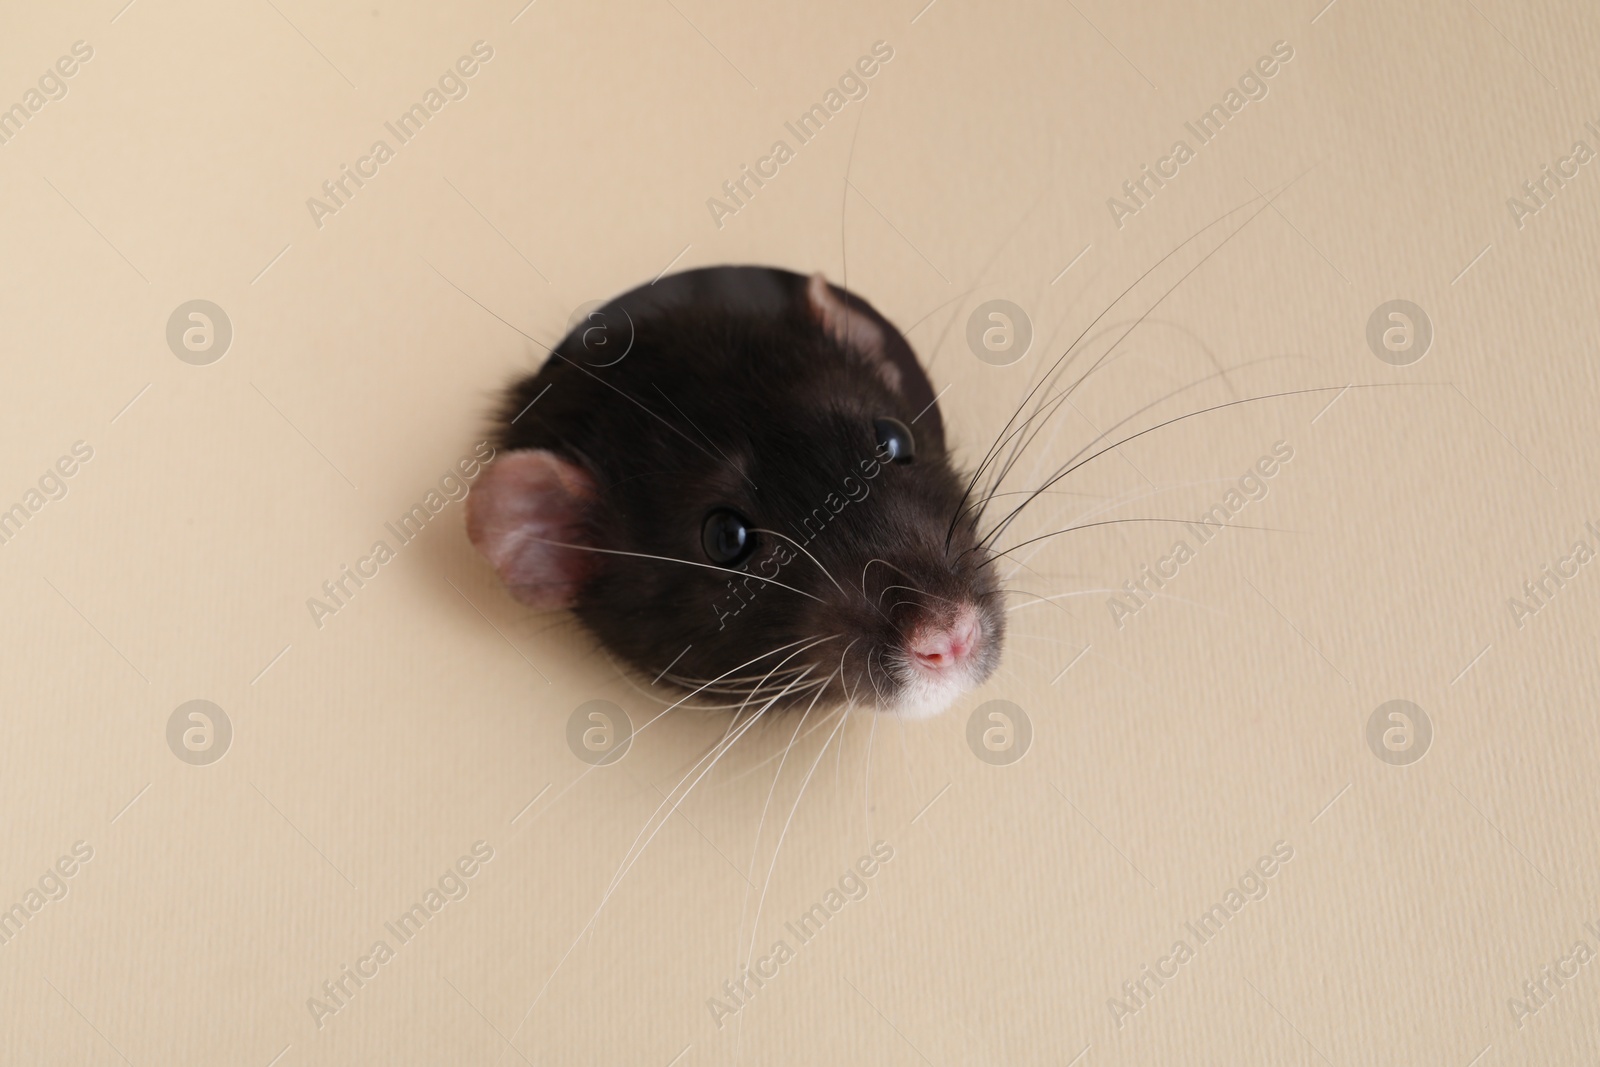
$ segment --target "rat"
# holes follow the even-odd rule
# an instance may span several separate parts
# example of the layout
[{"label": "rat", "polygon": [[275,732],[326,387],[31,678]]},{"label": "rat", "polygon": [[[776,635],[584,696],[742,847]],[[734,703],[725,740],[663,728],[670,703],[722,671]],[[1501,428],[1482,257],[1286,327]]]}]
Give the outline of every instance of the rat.
[{"label": "rat", "polygon": [[537,610],[568,609],[602,645],[649,680],[746,708],[860,704],[913,719],[936,715],[993,674],[1005,635],[1002,595],[968,500],[970,483],[951,461],[934,388],[903,334],[865,300],[815,275],[757,266],[721,266],[680,272],[626,292],[579,320],[538,371],[506,388],[496,419],[497,456],[466,498],[468,536],[515,599]]}]

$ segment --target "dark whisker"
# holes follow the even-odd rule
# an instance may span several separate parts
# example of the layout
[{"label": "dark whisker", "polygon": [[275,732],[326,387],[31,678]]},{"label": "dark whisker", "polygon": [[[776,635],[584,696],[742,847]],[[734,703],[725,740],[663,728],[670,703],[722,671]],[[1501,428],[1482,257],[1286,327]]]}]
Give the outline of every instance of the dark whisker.
[{"label": "dark whisker", "polygon": [[[1205,376],[1169,392],[1124,417],[1093,438],[1066,461],[1068,465],[1080,457],[1097,443],[1142,415],[1184,392],[1213,380],[1225,372]],[[1231,369],[1240,370],[1256,365],[1296,357],[1288,356],[1274,356],[1245,362]],[[998,494],[990,492],[978,506],[976,513],[980,516],[992,498]],[[997,489],[1010,469],[1010,460],[1001,472],[995,483]],[[1031,497],[1020,505],[1013,517],[1033,502]],[[1035,496],[1042,494],[1045,489],[1020,491]]]},{"label": "dark whisker", "polygon": [[[1061,400],[1064,401],[1084,383],[1088,378],[1092,374],[1109,360],[1115,353],[1119,345],[1124,341],[1147,319],[1149,315],[1177,290],[1185,281],[1205,265],[1214,256],[1229,245],[1234,238],[1244,231],[1254,219],[1260,216],[1267,208],[1271,206],[1271,201],[1269,198],[1265,205],[1254,212],[1237,228],[1231,232],[1214,248],[1209,251],[1204,255],[1192,266],[1182,274],[1176,282],[1175,282],[1142,313],[1134,321],[1107,349],[1078,379],[1074,384],[1066,389],[1061,395]],[[1091,324],[1091,328],[1112,309],[1108,308],[1106,312],[1102,312]],[[1248,206],[1252,201],[1239,208],[1236,208],[1229,212],[1230,216],[1235,211],[1241,210],[1244,206]],[[1042,381],[1039,386],[1035,386],[1035,391],[1046,383]],[[1158,261],[1158,266],[1168,257],[1163,257],[1163,261]],[[1034,394],[1030,391],[1029,398]],[[1074,347],[1079,342],[1074,341]],[[1049,375],[1045,380],[1049,381]],[[1023,402],[1027,403],[1027,397]],[[986,458],[985,463],[990,462]],[[1059,408],[1059,403],[1056,404],[1057,408]],[[1168,253],[1169,258],[1172,253]],[[1080,335],[1080,341],[1083,335]]]},{"label": "dark whisker", "polygon": [[1196,524],[1219,528],[1232,528],[1281,533],[1298,532],[1286,529],[1211,522],[1206,520],[1159,517],[1129,517],[1081,524],[1072,526],[1023,541],[1004,550],[993,553],[990,558],[981,562],[979,566],[986,565],[994,560],[1028,545],[1070,532],[1121,523],[1142,523],[1146,522],[1167,523]]},{"label": "dark whisker", "polygon": [[1027,505],[1033,496],[1071,474],[1093,460],[1122,445],[1160,429],[1171,426],[1191,418],[1245,404],[1293,396],[1333,391],[1350,388],[1379,388],[1402,387],[1407,383],[1379,383],[1361,386],[1314,387],[1249,397],[1205,408],[1166,420],[1127,436],[1061,469],[1030,495],[1030,499],[1017,507],[980,543],[980,547],[988,547],[998,535]]},{"label": "dark whisker", "polygon": [[[1251,360],[1197,379],[1169,392],[1114,423],[1086,445],[1085,449],[1132,421],[1140,415],[1183,393],[1220,377],[1226,382],[1226,374],[1262,364],[1301,357],[1286,355],[1280,355]],[[980,516],[991,499],[997,495],[1009,495],[995,492],[1004,481],[1021,455],[1036,437],[1039,430],[1035,429],[1034,433],[1014,447],[1011,455],[995,477],[993,488],[977,505],[976,513]],[[1068,400],[1068,395],[1062,394],[1060,401]]]},{"label": "dark whisker", "polygon": [[[1215,226],[1260,200],[1265,199],[1264,195],[1255,197],[1236,207],[1204,226],[1167,253],[1138,276],[1101,312],[1095,316],[1024,398],[1017,411],[1002,428],[996,440],[972,474],[961,501],[948,527],[946,541],[948,545],[966,507],[967,500],[985,469],[991,461],[1001,441],[1009,431],[1021,411],[1052,378],[1056,371],[1077,349],[1079,344],[1104,317],[1109,314],[1140,284],[1181,250]],[[1300,179],[1301,174],[1274,192],[1280,193]],[[1170,289],[1150,309],[1157,306],[1174,290]],[[1178,285],[1197,269],[1198,265],[1179,279]],[[1251,216],[1251,220],[1265,210],[1265,205]],[[1249,219],[1240,229],[1249,224]],[[1226,240],[1218,248],[1227,244]]]}]

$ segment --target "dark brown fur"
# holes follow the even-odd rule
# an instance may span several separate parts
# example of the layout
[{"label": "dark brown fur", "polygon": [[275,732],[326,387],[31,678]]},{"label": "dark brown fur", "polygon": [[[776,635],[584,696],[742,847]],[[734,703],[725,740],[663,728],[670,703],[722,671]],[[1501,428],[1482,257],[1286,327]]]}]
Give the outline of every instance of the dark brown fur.
[{"label": "dark brown fur", "polygon": [[[846,349],[807,313],[802,275],[764,268],[713,268],[669,277],[613,300],[595,322],[580,323],[539,371],[509,389],[498,424],[501,449],[547,449],[589,473],[597,492],[582,516],[582,543],[594,549],[573,611],[602,643],[651,679],[671,664],[668,680],[688,686],[723,677],[708,693],[747,693],[767,671],[778,670],[764,692],[773,695],[808,666],[812,683],[839,672],[822,701],[893,702],[898,694],[891,667],[905,633],[959,599],[977,604],[985,637],[978,669],[986,677],[998,662],[1004,617],[986,551],[976,548],[971,518],[952,525],[967,483],[951,465],[932,388],[900,333],[859,298],[849,297],[851,313],[871,316],[887,338],[882,354]],[[774,534],[762,534],[752,557],[731,574],[708,565],[700,540],[703,518],[714,507],[731,507]],[[908,424],[917,436],[915,462],[881,463],[872,422],[886,415]],[[815,688],[796,688],[779,705],[811,700]]]}]

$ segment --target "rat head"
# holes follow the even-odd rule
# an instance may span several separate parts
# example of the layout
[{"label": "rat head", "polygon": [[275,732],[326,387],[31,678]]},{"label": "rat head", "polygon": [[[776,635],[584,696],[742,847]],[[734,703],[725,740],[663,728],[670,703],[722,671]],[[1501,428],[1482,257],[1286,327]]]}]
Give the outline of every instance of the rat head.
[{"label": "rat head", "polygon": [[514,386],[503,409],[502,452],[467,499],[468,533],[515,598],[540,609],[569,608],[602,643],[649,678],[749,707],[855,703],[912,716],[935,714],[991,674],[999,659],[1004,616],[989,560],[963,510],[965,481],[950,464],[932,388],[900,333],[864,302],[815,278],[758,268],[718,268],[679,275],[622,296],[578,326],[536,375]]}]

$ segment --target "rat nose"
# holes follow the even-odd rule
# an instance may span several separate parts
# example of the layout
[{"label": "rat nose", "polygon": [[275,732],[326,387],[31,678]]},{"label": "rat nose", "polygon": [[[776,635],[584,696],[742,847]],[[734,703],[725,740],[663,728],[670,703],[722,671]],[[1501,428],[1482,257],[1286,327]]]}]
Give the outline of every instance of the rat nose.
[{"label": "rat nose", "polygon": [[979,644],[981,629],[976,611],[971,606],[963,606],[951,620],[928,623],[918,628],[908,642],[908,649],[914,662],[919,666],[934,673],[941,673],[955,669],[969,660]]}]

